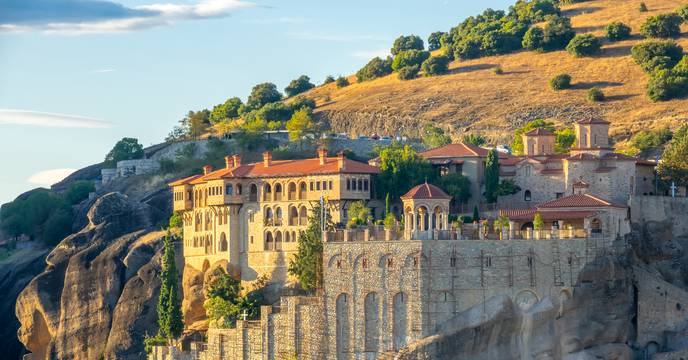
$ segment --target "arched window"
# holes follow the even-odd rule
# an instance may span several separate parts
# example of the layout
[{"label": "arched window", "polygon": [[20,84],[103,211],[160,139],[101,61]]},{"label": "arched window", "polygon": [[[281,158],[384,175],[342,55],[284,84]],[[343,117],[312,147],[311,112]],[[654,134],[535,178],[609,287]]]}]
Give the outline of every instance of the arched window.
[{"label": "arched window", "polygon": [[266,184],[264,185],[263,196],[263,201],[271,201],[272,189],[270,184]]},{"label": "arched window", "polygon": [[228,184],[226,185],[225,194],[228,195],[233,195],[233,188],[232,184]]},{"label": "arched window", "polygon": [[276,183],[278,184],[275,184],[274,191],[275,191],[274,198],[275,201],[281,201],[282,199],[282,186],[280,183]]},{"label": "arched window", "polygon": [[524,193],[524,201],[531,201],[532,197],[531,195],[531,191],[530,190],[526,190]]},{"label": "arched window", "polygon": [[285,238],[284,242],[290,242],[291,238],[290,240],[290,233],[289,231],[285,231]]},{"label": "arched window", "polygon": [[306,199],[307,195],[307,186],[305,182],[301,182],[299,186],[299,199],[302,200]]},{"label": "arched window", "polygon": [[265,218],[265,225],[269,226],[273,226],[274,224],[274,220],[273,211],[271,208],[267,207],[266,207],[264,216]]},{"label": "arched window", "polygon": [[336,345],[337,359],[347,359],[350,357],[349,350],[349,327],[349,307],[347,294],[341,292],[336,299]]},{"label": "arched window", "polygon": [[[379,302],[378,295],[374,292],[372,292],[367,294],[364,300],[364,315],[365,335],[364,350],[369,354],[377,353],[379,345]],[[376,356],[373,356],[374,359]]]},{"label": "arched window", "polygon": [[289,217],[288,222],[289,226],[295,226],[299,225],[298,223],[299,219],[298,218],[299,216],[297,208],[293,206],[291,206],[289,212]]},{"label": "arched window", "polygon": [[282,214],[282,210],[280,207],[276,207],[275,212],[275,226],[281,226],[282,224],[282,218],[283,218]]},{"label": "arched window", "polygon": [[297,195],[296,192],[296,184],[292,182],[290,182],[288,186],[288,200],[296,200]]},{"label": "arched window", "polygon": [[227,244],[228,246],[225,233],[224,232],[220,234],[219,251],[224,252],[226,252],[228,247],[227,248]]},{"label": "arched window", "polygon": [[269,231],[268,230],[265,234],[265,241],[264,250],[269,251],[273,250],[274,248],[273,234]]},{"label": "arched window", "polygon": [[405,346],[407,341],[407,304],[408,300],[404,293],[400,292],[393,297],[393,345],[395,350],[399,350]]},{"label": "arched window", "polygon": [[252,202],[256,202],[257,200],[257,192],[258,192],[256,184],[252,184],[251,183],[249,193],[250,191],[249,197],[249,201]]},{"label": "arched window", "polygon": [[307,210],[305,206],[303,206],[300,208],[299,215],[299,224],[300,226],[304,226],[307,225],[308,221],[308,215]]},{"label": "arched window", "polygon": [[242,193],[242,186],[241,184],[237,184],[236,187],[236,195],[241,195]]}]

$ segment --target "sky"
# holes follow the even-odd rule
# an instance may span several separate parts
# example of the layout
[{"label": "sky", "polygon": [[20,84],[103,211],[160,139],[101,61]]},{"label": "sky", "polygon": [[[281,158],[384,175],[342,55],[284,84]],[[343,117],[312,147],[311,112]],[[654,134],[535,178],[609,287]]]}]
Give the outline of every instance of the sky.
[{"label": "sky", "polygon": [[447,31],[468,16],[482,12],[486,8],[505,9],[514,1],[492,0],[470,1],[433,0],[412,1],[352,0],[331,1],[264,0],[0,0],[0,203],[9,202],[24,191],[58,182],[72,171],[101,161],[116,142],[123,137],[135,137],[145,146],[162,142],[169,131],[187,111],[209,108],[235,95],[245,100],[254,84],[270,81],[282,89],[293,79],[303,74],[310,76],[313,83],[320,84],[327,75],[345,75],[353,73],[373,57],[387,55],[394,39],[401,34],[416,34],[425,39],[433,31]]}]

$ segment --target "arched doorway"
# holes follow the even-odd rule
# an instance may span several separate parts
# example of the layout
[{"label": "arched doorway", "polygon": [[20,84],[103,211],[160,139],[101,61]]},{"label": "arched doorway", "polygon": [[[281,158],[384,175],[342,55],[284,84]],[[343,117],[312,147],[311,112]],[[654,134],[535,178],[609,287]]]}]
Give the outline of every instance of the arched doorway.
[{"label": "arched doorway", "polygon": [[220,234],[219,251],[224,252],[226,252],[228,249],[228,244],[227,242],[225,233],[224,232]]},{"label": "arched doorway", "polygon": [[367,294],[364,300],[364,317],[365,333],[364,350],[367,354],[366,358],[375,359],[379,344],[379,300],[378,295],[374,292],[372,292]]},{"label": "arched doorway", "polygon": [[341,292],[336,299],[336,345],[337,359],[342,360],[350,358],[349,353],[349,307],[347,294]]},{"label": "arched doorway", "polygon": [[407,341],[407,298],[403,292],[399,292],[393,298],[393,342],[394,350],[398,350],[405,346]]}]

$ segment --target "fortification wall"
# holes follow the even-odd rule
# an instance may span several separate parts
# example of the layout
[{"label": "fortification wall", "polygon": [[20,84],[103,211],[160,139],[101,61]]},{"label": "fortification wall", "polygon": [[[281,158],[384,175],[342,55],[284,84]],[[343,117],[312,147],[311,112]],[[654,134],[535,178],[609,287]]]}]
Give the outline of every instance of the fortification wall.
[{"label": "fortification wall", "polygon": [[630,198],[631,216],[631,222],[637,224],[650,221],[664,222],[670,219],[672,222],[673,236],[681,236],[688,235],[688,216],[684,216],[688,213],[688,198],[655,196],[634,196]]}]

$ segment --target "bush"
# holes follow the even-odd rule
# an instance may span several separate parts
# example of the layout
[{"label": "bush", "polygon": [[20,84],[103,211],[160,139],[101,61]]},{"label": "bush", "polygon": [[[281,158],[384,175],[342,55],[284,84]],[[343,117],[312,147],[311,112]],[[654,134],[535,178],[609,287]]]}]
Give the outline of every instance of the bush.
[{"label": "bush", "polygon": [[347,78],[343,77],[344,76],[339,76],[336,80],[335,82],[337,87],[340,88],[342,88],[347,86],[350,84]]},{"label": "bush", "polygon": [[641,2],[639,6],[639,10],[642,14],[642,12],[647,12],[648,10],[648,8],[644,2]]},{"label": "bush", "polygon": [[306,75],[302,75],[296,79],[292,80],[289,84],[285,89],[285,92],[288,97],[294,96],[309,90],[316,86],[310,82],[310,78]]},{"label": "bush", "polygon": [[63,196],[68,205],[75,205],[88,198],[89,194],[95,191],[95,184],[91,181],[81,180],[73,183],[65,193]]},{"label": "bush", "polygon": [[572,27],[569,18],[563,17],[554,17],[547,21],[544,28],[537,27],[533,27],[528,30],[523,37],[522,46],[527,49],[540,52],[545,51],[551,51],[563,49],[568,45],[575,36],[575,32]]},{"label": "bush", "polygon": [[683,48],[674,42],[672,41],[650,41],[636,45],[632,48],[631,53],[634,60],[645,72],[651,72],[660,69],[669,69],[674,67],[683,58]]},{"label": "bush", "polygon": [[105,164],[108,166],[114,166],[118,161],[127,160],[140,159],[144,157],[144,152],[143,147],[136,138],[129,138],[125,137],[118,141],[110,152],[106,155],[105,160]]},{"label": "bush", "polygon": [[261,108],[268,103],[277,102],[281,100],[282,96],[277,89],[275,84],[271,83],[262,83],[254,86],[247,100],[246,106],[252,110],[256,110]]},{"label": "bush", "polygon": [[493,70],[494,74],[499,75],[500,75],[504,74],[504,72],[501,66],[496,66]]},{"label": "bush", "polygon": [[560,15],[560,10],[556,1],[546,0],[537,0],[525,1],[519,0],[510,9],[510,15],[516,18],[520,21],[528,23],[531,23],[543,21],[548,15]]},{"label": "bush", "polygon": [[601,45],[598,38],[591,34],[579,34],[574,37],[567,46],[566,49],[570,54],[576,57],[592,56],[600,52]]},{"label": "bush", "polygon": [[652,75],[647,86],[647,93],[650,99],[654,101],[665,101],[670,99],[683,97],[688,95],[688,74],[671,70],[657,70]]},{"label": "bush", "polygon": [[408,36],[401,36],[396,39],[395,40],[391,49],[391,54],[396,56],[399,52],[410,50],[424,50],[423,40],[419,37],[415,35],[410,35]]},{"label": "bush", "polygon": [[323,83],[323,85],[331,83],[335,81],[335,78],[333,76],[329,75],[325,78],[325,79]]},{"label": "bush", "polygon": [[421,68],[426,76],[438,75],[445,74],[448,70],[449,59],[445,56],[437,56],[435,57],[431,57],[426,60],[422,63]]},{"label": "bush", "polygon": [[679,16],[683,19],[684,22],[688,22],[688,5],[684,5],[684,6],[678,9],[676,13]]},{"label": "bush", "polygon": [[436,32],[431,33],[428,39],[428,50],[431,51],[439,49],[442,47],[442,38],[448,34],[445,32],[438,31]]},{"label": "bush", "polygon": [[545,47],[544,32],[542,28],[536,27],[532,27],[525,34],[522,42],[522,46],[527,49],[535,51],[543,51]]},{"label": "bush", "polygon": [[552,78],[549,82],[550,87],[554,90],[560,90],[567,89],[571,87],[571,76],[567,74],[559,74]]},{"label": "bush", "polygon": [[599,102],[604,101],[605,97],[605,96],[603,92],[600,88],[596,87],[593,87],[588,90],[587,95],[587,99],[592,102]]},{"label": "bush", "polygon": [[291,109],[292,113],[304,107],[309,107],[307,108],[313,109],[317,106],[314,100],[305,96],[301,95],[294,98],[294,99],[290,104],[289,102],[289,106]]},{"label": "bush", "polygon": [[397,71],[402,68],[416,65],[420,67],[420,66],[425,60],[429,58],[430,54],[429,52],[420,50],[406,50],[398,53],[394,58],[391,66],[392,70]]},{"label": "bush", "polygon": [[418,74],[419,70],[418,64],[413,66],[405,66],[398,70],[398,78],[401,80],[410,80],[416,78]]},{"label": "bush", "polygon": [[529,22],[517,19],[515,14],[507,14],[503,11],[488,9],[478,16],[470,17],[451,30],[449,35],[442,41],[446,44],[451,44],[453,54],[455,59],[468,59],[511,52],[520,49],[523,36],[528,29]]},{"label": "bush", "polygon": [[243,106],[243,102],[237,97],[233,97],[226,100],[223,104],[219,104],[214,106],[209,116],[210,123],[215,124],[226,120],[235,118],[239,117],[239,111]]},{"label": "bush", "polygon": [[392,58],[388,57],[384,60],[378,57],[376,57],[371,60],[362,68],[356,73],[357,82],[361,82],[375,79],[376,78],[388,75],[392,72],[391,63],[392,65]]},{"label": "bush", "polygon": [[618,21],[609,24],[605,27],[606,33],[607,38],[611,41],[618,41],[630,38],[631,28],[623,23]]},{"label": "bush", "polygon": [[678,37],[680,34],[680,26],[683,20],[679,15],[671,13],[669,14],[660,14],[656,16],[648,17],[644,24],[642,25],[640,30],[641,34],[647,38],[669,38]]}]

